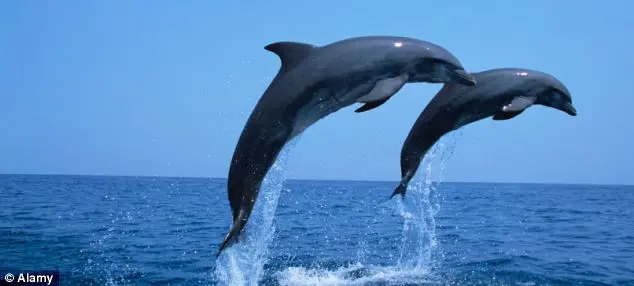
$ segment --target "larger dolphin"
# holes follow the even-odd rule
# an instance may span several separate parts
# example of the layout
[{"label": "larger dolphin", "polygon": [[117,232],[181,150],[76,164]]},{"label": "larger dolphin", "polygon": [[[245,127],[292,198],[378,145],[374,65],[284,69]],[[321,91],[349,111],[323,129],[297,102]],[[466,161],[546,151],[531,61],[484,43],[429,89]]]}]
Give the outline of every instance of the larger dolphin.
[{"label": "larger dolphin", "polygon": [[438,92],[422,112],[411,129],[402,147],[401,154],[401,169],[402,179],[393,192],[392,197],[397,194],[405,195],[408,183],[414,177],[421,162],[427,151],[444,135],[471,123],[490,117],[494,120],[509,120],[520,114],[532,105],[537,104],[555,108],[573,116],[577,116],[577,110],[572,104],[571,94],[565,85],[552,75],[542,72],[533,70],[516,68],[499,68],[476,73],[472,73],[478,84],[470,87],[448,83]]},{"label": "larger dolphin", "polygon": [[298,42],[278,42],[267,45],[265,49],[276,54],[281,59],[281,67],[250,115],[237,144],[231,163],[228,178],[228,195],[233,217],[233,225],[218,250],[218,255],[239,237],[253,209],[262,181],[286,143],[317,121],[338,110],[358,102],[365,104],[355,111],[363,112],[377,107],[384,103],[407,83],[418,82],[440,83],[453,82],[473,86],[475,82],[456,57],[442,47],[432,43],[407,37],[383,36],[367,36],[347,39],[320,47]]}]

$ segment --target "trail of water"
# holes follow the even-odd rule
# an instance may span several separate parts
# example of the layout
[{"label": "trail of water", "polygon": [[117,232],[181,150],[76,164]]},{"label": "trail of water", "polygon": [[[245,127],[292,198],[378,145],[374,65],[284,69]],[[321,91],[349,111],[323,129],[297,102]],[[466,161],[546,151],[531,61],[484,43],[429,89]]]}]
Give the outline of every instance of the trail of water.
[{"label": "trail of water", "polygon": [[[437,189],[438,185],[442,182],[442,176],[445,170],[447,162],[453,153],[457,140],[461,133],[455,132],[449,136],[443,138],[426,154],[421,165],[425,167],[415,177],[412,184],[408,187],[407,195],[404,200],[397,200],[398,213],[404,218],[401,242],[400,255],[397,264],[401,269],[430,269],[436,266],[437,260],[433,258],[438,245],[435,218],[440,209],[440,200]],[[435,165],[439,165],[437,180],[433,180]]]},{"label": "trail of water", "polygon": [[257,285],[263,275],[264,266],[268,261],[269,246],[274,236],[275,230],[274,217],[283,185],[286,179],[286,168],[289,155],[299,138],[290,141],[280,153],[277,160],[267,174],[261,186],[260,193],[255,205],[254,210],[245,229],[242,240],[224,251],[216,261],[216,278],[221,285]]}]

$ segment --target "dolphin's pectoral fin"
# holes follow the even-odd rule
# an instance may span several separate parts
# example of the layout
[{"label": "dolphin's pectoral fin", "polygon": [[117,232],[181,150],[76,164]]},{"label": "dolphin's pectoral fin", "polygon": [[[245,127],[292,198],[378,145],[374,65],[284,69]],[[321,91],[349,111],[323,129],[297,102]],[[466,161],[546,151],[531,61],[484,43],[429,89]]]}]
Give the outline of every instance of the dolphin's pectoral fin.
[{"label": "dolphin's pectoral fin", "polygon": [[505,112],[512,112],[524,110],[529,107],[535,102],[537,98],[534,96],[526,97],[528,96],[517,96],[508,104],[502,107],[502,111]]},{"label": "dolphin's pectoral fin", "polygon": [[402,88],[405,84],[409,78],[409,76],[406,72],[396,77],[383,79],[377,82],[372,90],[367,94],[356,99],[357,102],[364,103],[370,103],[377,102],[382,100],[386,101],[388,99]]},{"label": "dolphin's pectoral fin", "polygon": [[378,107],[382,105],[387,101],[397,92],[403,87],[409,78],[409,74],[404,73],[396,77],[388,78],[377,82],[372,90],[367,94],[359,98],[355,101],[366,104],[355,110],[356,113],[364,112]]},{"label": "dolphin's pectoral fin", "polygon": [[280,58],[281,62],[281,66],[280,70],[277,74],[282,74],[294,67],[300,62],[306,58],[317,47],[313,45],[305,43],[297,42],[276,42],[265,46],[265,49],[274,53]]},{"label": "dolphin's pectoral fin", "polygon": [[521,111],[516,111],[506,112],[502,111],[495,114],[492,119],[501,121],[502,120],[508,120],[513,118],[522,113],[525,110],[519,110]]},{"label": "dolphin's pectoral fin", "polygon": [[502,110],[497,113],[493,116],[493,120],[508,120],[513,118],[520,114],[529,107],[538,99],[534,96],[526,97],[528,96],[517,96],[508,104],[502,107]]},{"label": "dolphin's pectoral fin", "polygon": [[375,101],[374,101],[367,103],[355,110],[356,113],[359,113],[367,111],[375,108],[380,106],[386,102],[390,97],[388,97],[383,99]]}]

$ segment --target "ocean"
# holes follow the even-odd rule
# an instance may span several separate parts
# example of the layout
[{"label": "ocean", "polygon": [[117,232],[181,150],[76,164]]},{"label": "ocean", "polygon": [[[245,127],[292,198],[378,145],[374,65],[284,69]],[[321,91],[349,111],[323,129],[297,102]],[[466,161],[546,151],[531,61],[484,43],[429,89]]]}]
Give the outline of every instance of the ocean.
[{"label": "ocean", "polygon": [[415,181],[404,199],[388,199],[397,182],[317,181],[284,180],[283,167],[278,167],[266,181],[243,240],[216,259],[217,248],[230,226],[231,217],[226,194],[226,180],[205,178],[27,175],[0,175],[0,268],[4,271],[60,271],[61,285],[634,285],[634,187],[626,186],[469,183],[431,182],[428,178]]}]

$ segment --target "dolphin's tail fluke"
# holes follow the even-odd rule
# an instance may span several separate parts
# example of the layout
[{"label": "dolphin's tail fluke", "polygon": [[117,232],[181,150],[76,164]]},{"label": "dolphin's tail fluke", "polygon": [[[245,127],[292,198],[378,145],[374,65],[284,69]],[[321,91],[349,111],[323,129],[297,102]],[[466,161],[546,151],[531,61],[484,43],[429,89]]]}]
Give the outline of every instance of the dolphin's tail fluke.
[{"label": "dolphin's tail fluke", "polygon": [[407,184],[401,181],[397,187],[396,187],[394,191],[390,197],[391,200],[395,195],[400,194],[402,199],[405,196],[407,187]]},{"label": "dolphin's tail fluke", "polygon": [[216,255],[217,258],[221,254],[223,250],[232,245],[239,240],[239,236],[243,229],[247,220],[244,214],[244,212],[240,212],[238,216],[234,221],[230,230],[227,234],[224,240],[220,246]]},{"label": "dolphin's tail fluke", "polygon": [[401,199],[405,199],[404,198],[407,188],[407,184],[408,184],[405,178],[402,179],[402,180],[393,192],[391,196],[387,199],[382,202],[385,203],[386,203],[392,199],[398,194],[400,194]]},{"label": "dolphin's tail fluke", "polygon": [[406,171],[404,175],[399,183],[399,184],[395,189],[390,197],[390,199],[391,199],[398,194],[400,194],[401,198],[404,198],[405,195],[407,190],[408,185],[411,180],[413,176],[413,172],[409,171]]}]

